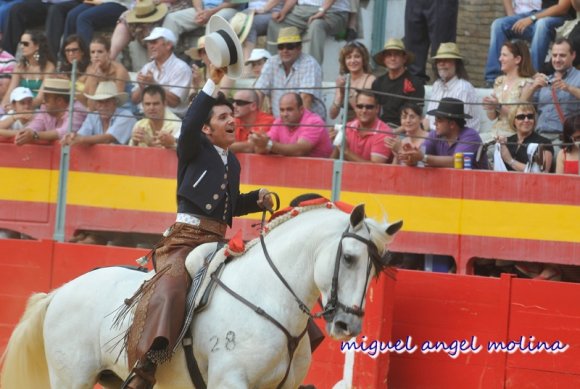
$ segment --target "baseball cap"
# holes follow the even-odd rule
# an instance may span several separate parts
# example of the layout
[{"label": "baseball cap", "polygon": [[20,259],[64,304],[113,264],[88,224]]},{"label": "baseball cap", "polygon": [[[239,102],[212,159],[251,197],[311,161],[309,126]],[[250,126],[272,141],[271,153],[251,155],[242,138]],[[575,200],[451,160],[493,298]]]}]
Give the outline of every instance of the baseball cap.
[{"label": "baseball cap", "polygon": [[177,41],[177,39],[172,31],[166,28],[162,27],[155,27],[151,32],[146,38],[143,39],[146,41],[150,41],[155,40],[160,38],[164,38],[165,40],[169,41],[174,45],[176,45]]},{"label": "baseball cap", "polygon": [[25,87],[17,87],[11,92],[10,97],[10,101],[13,102],[18,101],[18,102],[23,100],[27,98],[32,98],[34,97],[30,89]]},{"label": "baseball cap", "polygon": [[256,48],[254,49],[253,49],[250,56],[245,63],[247,65],[252,62],[258,61],[262,59],[267,59],[271,58],[271,54],[266,50],[262,48]]}]

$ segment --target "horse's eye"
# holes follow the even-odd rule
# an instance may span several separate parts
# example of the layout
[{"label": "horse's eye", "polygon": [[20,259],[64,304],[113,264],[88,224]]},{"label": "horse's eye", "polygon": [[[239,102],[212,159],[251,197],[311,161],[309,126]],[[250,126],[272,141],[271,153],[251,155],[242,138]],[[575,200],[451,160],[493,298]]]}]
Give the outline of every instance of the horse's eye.
[{"label": "horse's eye", "polygon": [[346,254],[342,257],[344,257],[344,260],[347,265],[352,265],[355,261],[356,258],[354,256],[347,254]]}]

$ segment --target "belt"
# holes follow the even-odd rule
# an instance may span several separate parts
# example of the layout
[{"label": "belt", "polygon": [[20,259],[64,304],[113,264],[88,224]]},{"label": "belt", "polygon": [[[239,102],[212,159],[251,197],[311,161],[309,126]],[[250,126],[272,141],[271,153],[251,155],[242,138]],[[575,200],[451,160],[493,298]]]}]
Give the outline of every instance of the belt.
[{"label": "belt", "polygon": [[182,223],[190,225],[195,226],[201,229],[224,237],[227,229],[227,223],[213,219],[207,218],[199,215],[195,215],[186,213],[177,213],[176,223]]}]

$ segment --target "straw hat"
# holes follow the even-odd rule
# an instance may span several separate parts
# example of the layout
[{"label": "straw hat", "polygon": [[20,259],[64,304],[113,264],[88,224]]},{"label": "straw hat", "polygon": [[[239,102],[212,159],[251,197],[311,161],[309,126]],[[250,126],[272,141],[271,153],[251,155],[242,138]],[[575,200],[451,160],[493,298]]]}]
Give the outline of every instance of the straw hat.
[{"label": "straw hat", "polygon": [[200,57],[199,50],[201,49],[205,49],[205,36],[202,36],[198,38],[197,45],[196,47],[193,47],[183,52],[187,55],[194,60],[201,60],[201,55]]},{"label": "straw hat", "polygon": [[407,58],[406,61],[406,65],[412,64],[415,58],[414,54],[407,50],[406,49],[404,44],[402,40],[397,38],[389,38],[384,47],[382,51],[378,52],[373,58],[376,63],[381,66],[384,66],[384,58],[388,50],[392,50],[401,51],[405,53]]},{"label": "straw hat", "polygon": [[152,0],[137,0],[134,8],[127,13],[126,18],[127,23],[151,23],[156,22],[162,19],[168,12],[168,8],[166,3],[161,3],[156,6]]},{"label": "straw hat", "polygon": [[287,27],[280,29],[276,44],[295,43],[302,42],[301,36],[299,31],[296,27],[290,26],[292,27]]},{"label": "straw hat", "polygon": [[253,22],[254,14],[254,10],[250,10],[249,12],[238,12],[231,18],[229,22],[235,32],[239,38],[240,42],[243,43],[247,37],[251,29]]},{"label": "straw hat", "polygon": [[43,87],[44,93],[55,94],[61,94],[68,95],[70,94],[71,84],[70,80],[66,79],[62,79],[46,78],[43,83]]},{"label": "straw hat", "polygon": [[431,60],[442,59],[456,59],[460,60],[465,61],[464,57],[462,56],[460,52],[457,44],[453,42],[444,42],[446,43],[441,43],[436,53],[436,55],[431,58]]},{"label": "straw hat", "polygon": [[128,97],[127,92],[118,92],[116,85],[113,81],[101,81],[98,85],[94,95],[84,94],[87,98],[96,101],[100,101],[109,99],[114,98],[117,100],[117,106],[121,106],[127,101]]},{"label": "straw hat", "polygon": [[219,68],[227,67],[227,74],[229,78],[236,79],[240,77],[242,73],[244,60],[241,42],[229,23],[225,19],[218,15],[213,15],[210,19],[208,25],[208,32],[205,38],[206,50],[209,59],[212,64]]}]

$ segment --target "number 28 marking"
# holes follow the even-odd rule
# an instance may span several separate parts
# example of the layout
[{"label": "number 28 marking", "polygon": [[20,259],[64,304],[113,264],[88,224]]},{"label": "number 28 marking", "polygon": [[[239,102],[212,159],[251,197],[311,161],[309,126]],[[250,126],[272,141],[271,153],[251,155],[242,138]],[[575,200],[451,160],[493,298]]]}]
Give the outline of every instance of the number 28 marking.
[{"label": "number 28 marking", "polygon": [[[227,351],[231,351],[235,349],[236,345],[235,340],[236,335],[234,331],[228,331],[226,334],[225,338],[225,342],[223,346]],[[216,352],[221,350],[220,345],[220,339],[219,337],[214,335],[209,339],[212,344],[211,352]]]}]

